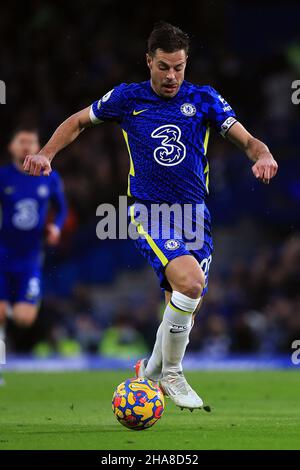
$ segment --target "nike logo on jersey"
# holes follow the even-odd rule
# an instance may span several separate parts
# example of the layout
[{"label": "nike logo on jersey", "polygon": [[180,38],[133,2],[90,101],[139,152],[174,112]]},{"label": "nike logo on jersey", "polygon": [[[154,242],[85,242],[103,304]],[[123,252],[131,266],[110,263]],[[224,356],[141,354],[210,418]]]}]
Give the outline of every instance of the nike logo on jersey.
[{"label": "nike logo on jersey", "polygon": [[133,113],[134,116],[138,115],[146,111],[147,111],[148,107],[147,109],[140,110],[138,111],[134,110]]}]

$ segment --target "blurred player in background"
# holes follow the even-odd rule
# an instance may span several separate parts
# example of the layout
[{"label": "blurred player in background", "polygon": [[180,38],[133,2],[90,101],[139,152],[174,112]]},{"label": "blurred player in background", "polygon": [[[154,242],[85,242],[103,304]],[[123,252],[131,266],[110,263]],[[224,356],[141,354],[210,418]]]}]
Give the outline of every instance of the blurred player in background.
[{"label": "blurred player in background", "polygon": [[[107,121],[116,121],[121,125],[130,156],[130,165],[128,193],[135,201],[130,208],[132,222],[137,224],[141,236],[136,242],[136,246],[154,269],[159,278],[161,287],[165,291],[166,305],[162,322],[158,330],[155,345],[150,360],[142,359],[136,366],[137,375],[159,381],[164,391],[179,407],[193,409],[203,407],[203,401],[187,382],[183,374],[182,363],[193,323],[193,315],[197,310],[207,289],[208,275],[213,247],[212,243],[210,217],[205,201],[208,192],[209,168],[206,154],[210,128],[214,129],[239,147],[253,163],[252,170],[254,176],[266,184],[276,175],[277,164],[266,145],[251,135],[237,120],[233,109],[218,92],[210,86],[193,85],[184,79],[189,50],[189,37],[178,28],[161,21],[155,27],[148,40],[147,64],[150,71],[150,80],[141,83],[123,84],[117,86],[90,106],[67,119],[57,130],[39,154],[27,156],[23,168],[32,175],[50,175],[52,158],[62,149],[76,139],[85,128]],[[187,239],[183,237],[153,239],[141,223],[135,219],[136,209],[140,203],[146,204],[151,212],[151,203],[184,204],[193,204],[193,222],[196,218],[199,204],[204,212],[204,238],[200,249],[190,250],[187,246]],[[151,228],[151,221],[146,225]]]},{"label": "blurred player in background", "polygon": [[[14,132],[9,144],[8,149],[12,157],[12,163],[0,168],[0,328],[0,340],[5,340],[5,324],[7,316],[11,316],[20,327],[29,327],[35,321],[38,311],[41,292],[40,288],[42,259],[42,251],[44,239],[48,245],[54,246],[59,242],[61,230],[66,216],[66,204],[61,180],[57,173],[53,172],[49,178],[45,177],[37,179],[24,172],[23,165],[26,154],[38,152],[40,147],[38,132],[34,129],[21,127]],[[50,204],[55,208],[55,220],[51,223],[46,223]],[[0,374],[0,383],[4,381]]]}]

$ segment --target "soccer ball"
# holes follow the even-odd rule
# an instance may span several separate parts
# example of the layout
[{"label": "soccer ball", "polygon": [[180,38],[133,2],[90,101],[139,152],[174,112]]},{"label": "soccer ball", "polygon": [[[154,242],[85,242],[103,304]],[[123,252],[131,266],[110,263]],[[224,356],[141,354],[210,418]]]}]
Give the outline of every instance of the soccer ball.
[{"label": "soccer ball", "polygon": [[116,389],[113,395],[112,404],[112,409],[117,420],[125,427],[135,430],[143,430],[151,427],[160,419],[164,411],[164,397],[162,392],[158,385],[151,381],[145,378],[131,378],[120,384]]}]

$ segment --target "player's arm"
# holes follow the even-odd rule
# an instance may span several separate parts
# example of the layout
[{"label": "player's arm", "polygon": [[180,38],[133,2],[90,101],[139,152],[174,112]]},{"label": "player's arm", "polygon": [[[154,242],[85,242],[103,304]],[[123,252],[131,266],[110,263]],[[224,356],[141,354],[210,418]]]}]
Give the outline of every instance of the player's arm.
[{"label": "player's arm", "polygon": [[249,159],[256,163],[252,167],[252,171],[255,177],[267,184],[269,183],[270,179],[276,175],[278,168],[277,163],[266,145],[261,141],[251,135],[239,122],[237,122],[226,132],[226,137],[239,148],[245,152]]},{"label": "player's arm", "polygon": [[83,130],[94,125],[107,121],[115,121],[121,123],[124,115],[124,106],[126,102],[123,95],[123,91],[126,87],[126,84],[121,84],[104,95],[101,99],[96,101],[90,106],[71,116],[58,127],[46,145],[41,150],[38,155],[30,155],[26,156],[23,166],[25,170],[31,175],[38,176],[41,174],[48,176],[51,172],[51,161],[57,153],[75,140]]},{"label": "player's arm", "polygon": [[23,166],[24,170],[31,175],[38,176],[42,173],[47,176],[51,173],[51,161],[58,152],[73,142],[85,128],[92,126],[92,123],[90,117],[90,107],[87,107],[71,116],[58,127],[50,139],[37,155],[30,155],[26,156]]}]

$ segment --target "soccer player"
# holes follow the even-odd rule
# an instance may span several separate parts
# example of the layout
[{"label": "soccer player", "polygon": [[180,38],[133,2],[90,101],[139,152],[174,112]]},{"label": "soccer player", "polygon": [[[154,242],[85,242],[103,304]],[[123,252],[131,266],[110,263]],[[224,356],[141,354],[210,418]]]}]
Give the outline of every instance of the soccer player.
[{"label": "soccer player", "polygon": [[[22,327],[29,327],[36,319],[40,297],[40,288],[43,240],[45,235],[47,244],[55,246],[58,242],[66,213],[66,205],[61,180],[57,173],[53,172],[49,179],[45,176],[38,179],[27,174],[23,169],[23,164],[25,157],[28,153],[36,153],[40,149],[38,132],[34,129],[21,127],[14,132],[10,141],[8,149],[12,157],[12,163],[0,168],[0,210],[1,214],[0,229],[0,340],[5,340],[5,321],[9,312],[12,316],[13,320]],[[48,213],[49,203],[53,204],[56,213],[54,222],[46,223]]]},{"label": "soccer player", "polygon": [[[207,148],[209,132],[211,126],[225,138],[237,145],[253,161],[252,171],[255,177],[267,184],[277,173],[277,164],[266,145],[251,135],[237,120],[233,109],[214,88],[187,82],[184,77],[189,51],[189,37],[178,28],[161,21],[154,28],[148,40],[147,63],[151,79],[140,83],[120,84],[91,105],[70,117],[60,125],[44,148],[37,155],[27,155],[23,168],[32,175],[50,175],[52,158],[62,149],[76,139],[84,129],[105,121],[117,121],[122,128],[130,158],[130,168],[128,180],[128,193],[135,201],[130,210],[132,219],[142,236],[135,242],[138,248],[154,268],[165,291],[166,306],[150,360],[141,360],[136,367],[137,375],[160,381],[163,390],[179,407],[193,409],[203,407],[203,401],[187,382],[182,372],[182,363],[193,322],[193,315],[199,307],[207,288],[208,274],[212,251],[211,228],[209,210],[204,206],[208,188],[208,171]],[[204,207],[203,242],[199,249],[190,250],[185,238],[153,238],[135,218],[135,209],[141,202],[150,208],[151,203],[184,204],[193,204],[193,219],[197,214],[198,206]]]}]

